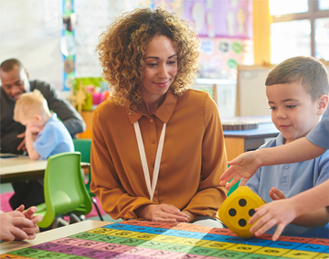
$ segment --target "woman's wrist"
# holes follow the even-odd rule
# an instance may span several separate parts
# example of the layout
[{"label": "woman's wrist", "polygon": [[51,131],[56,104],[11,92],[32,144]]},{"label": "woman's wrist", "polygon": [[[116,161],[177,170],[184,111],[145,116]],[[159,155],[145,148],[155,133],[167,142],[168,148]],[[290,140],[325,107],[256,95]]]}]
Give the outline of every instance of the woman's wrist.
[{"label": "woman's wrist", "polygon": [[152,218],[147,216],[152,214],[151,213],[152,206],[154,206],[154,204],[145,204],[147,205],[142,205],[142,206],[135,210],[135,214],[137,215],[137,218],[143,218],[147,220],[149,220]]}]

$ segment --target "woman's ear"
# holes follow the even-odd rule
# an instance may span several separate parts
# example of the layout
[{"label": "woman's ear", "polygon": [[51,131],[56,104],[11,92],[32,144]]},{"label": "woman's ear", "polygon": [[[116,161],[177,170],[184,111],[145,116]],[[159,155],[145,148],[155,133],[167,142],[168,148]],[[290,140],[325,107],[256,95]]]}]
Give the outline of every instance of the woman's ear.
[{"label": "woman's ear", "polygon": [[318,113],[316,114],[321,115],[322,115],[326,109],[328,104],[329,99],[328,95],[323,94],[323,95],[320,96],[318,100]]}]

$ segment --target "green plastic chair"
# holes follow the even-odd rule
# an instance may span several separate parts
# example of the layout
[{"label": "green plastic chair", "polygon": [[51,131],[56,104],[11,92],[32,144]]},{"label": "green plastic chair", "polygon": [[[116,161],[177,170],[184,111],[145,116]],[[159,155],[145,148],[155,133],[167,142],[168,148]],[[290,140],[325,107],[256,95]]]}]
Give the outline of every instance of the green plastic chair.
[{"label": "green plastic chair", "polygon": [[43,215],[43,220],[36,224],[41,228],[48,228],[54,222],[56,218],[72,214],[79,215],[88,215],[92,209],[92,203],[83,181],[81,173],[81,167],[80,163],[81,159],[81,154],[78,152],[67,152],[54,155],[48,158],[47,166],[44,179],[44,189],[45,203],[38,205],[36,215]]},{"label": "green plastic chair", "polygon": [[[91,139],[73,139],[73,140],[75,151],[77,151],[81,153],[81,161],[83,162],[90,163],[90,155],[91,143]],[[91,192],[90,188],[91,178],[91,170],[89,166],[88,182],[85,184],[87,191],[97,211],[99,217],[102,222],[103,220],[103,218],[98,207],[97,202],[95,198],[96,196],[95,194]]]}]

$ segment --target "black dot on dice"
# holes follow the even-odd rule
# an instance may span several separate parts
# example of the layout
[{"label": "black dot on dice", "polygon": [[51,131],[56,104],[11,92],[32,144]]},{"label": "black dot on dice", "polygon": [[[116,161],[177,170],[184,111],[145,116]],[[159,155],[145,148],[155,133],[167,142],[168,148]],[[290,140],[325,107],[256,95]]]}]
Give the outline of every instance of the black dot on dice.
[{"label": "black dot on dice", "polygon": [[232,207],[229,211],[229,215],[233,217],[234,216],[236,215],[236,210],[233,208]]},{"label": "black dot on dice", "polygon": [[248,212],[250,217],[251,217],[255,214],[255,210],[254,209],[250,209],[249,212]]},{"label": "black dot on dice", "polygon": [[238,224],[242,227],[246,226],[247,223],[245,219],[240,219],[238,223]]},{"label": "black dot on dice", "polygon": [[239,205],[242,207],[244,207],[247,203],[248,202],[244,199],[240,199],[239,201]]}]

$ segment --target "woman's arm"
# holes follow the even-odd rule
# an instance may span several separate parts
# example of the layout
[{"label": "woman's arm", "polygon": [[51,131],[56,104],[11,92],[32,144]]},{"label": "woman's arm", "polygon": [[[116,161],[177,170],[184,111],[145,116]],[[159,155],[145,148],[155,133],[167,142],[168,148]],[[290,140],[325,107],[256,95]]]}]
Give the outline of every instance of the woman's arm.
[{"label": "woman's arm", "polygon": [[202,148],[202,158],[201,173],[198,191],[185,208],[184,211],[189,212],[190,220],[191,220],[197,216],[206,216],[215,217],[218,209],[226,198],[226,189],[219,186],[219,177],[224,172],[227,167],[227,159],[223,131],[217,106],[208,95],[205,101],[204,116],[204,122],[199,123],[205,123],[205,130],[201,148]]}]

